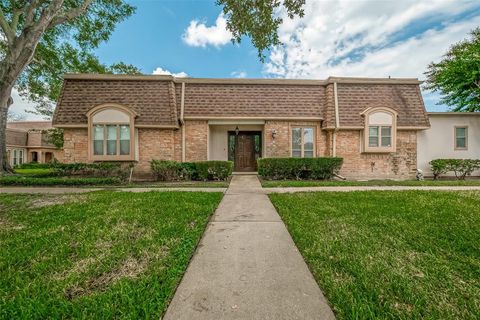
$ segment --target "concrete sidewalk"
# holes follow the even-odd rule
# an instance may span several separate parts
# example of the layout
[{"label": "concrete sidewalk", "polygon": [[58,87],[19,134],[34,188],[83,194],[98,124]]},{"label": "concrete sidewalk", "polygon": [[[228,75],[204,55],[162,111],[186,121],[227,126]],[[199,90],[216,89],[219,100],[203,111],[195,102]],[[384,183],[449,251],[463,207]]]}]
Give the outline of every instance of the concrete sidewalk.
[{"label": "concrete sidewalk", "polygon": [[173,191],[196,192],[219,192],[224,193],[228,188],[199,187],[137,187],[125,188],[121,187],[117,188],[108,188],[101,187],[91,188],[69,187],[0,187],[0,193],[17,194],[56,194],[83,193],[97,191],[106,191],[129,192],[147,192],[151,191],[166,192]]},{"label": "concrete sidewalk", "polygon": [[251,176],[234,176],[226,193],[208,227],[163,319],[335,319],[333,314],[317,284],[302,258],[274,207],[262,189],[257,177]]},{"label": "concrete sidewalk", "polygon": [[326,187],[319,186],[317,187],[283,187],[267,188],[263,188],[263,192],[268,193],[285,193],[308,192],[341,192],[364,191],[395,191],[418,190],[443,191],[480,191],[480,186],[336,186]]}]

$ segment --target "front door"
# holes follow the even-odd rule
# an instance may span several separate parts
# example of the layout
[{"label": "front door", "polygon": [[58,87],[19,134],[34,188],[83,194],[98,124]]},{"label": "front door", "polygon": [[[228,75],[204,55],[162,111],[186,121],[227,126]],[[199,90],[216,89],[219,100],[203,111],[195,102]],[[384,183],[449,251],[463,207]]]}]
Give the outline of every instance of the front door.
[{"label": "front door", "polygon": [[229,149],[231,152],[229,156],[230,160],[234,160],[234,171],[239,172],[253,172],[257,170],[256,161],[259,156],[260,158],[261,150],[261,139],[260,141],[261,134],[258,132],[239,132],[238,135],[233,132],[229,132]]}]

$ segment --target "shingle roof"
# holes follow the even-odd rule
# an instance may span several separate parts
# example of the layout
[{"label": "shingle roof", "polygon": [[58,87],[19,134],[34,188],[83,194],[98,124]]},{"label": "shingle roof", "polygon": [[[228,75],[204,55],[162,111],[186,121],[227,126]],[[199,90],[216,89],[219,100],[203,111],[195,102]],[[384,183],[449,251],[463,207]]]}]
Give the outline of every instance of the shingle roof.
[{"label": "shingle roof", "polygon": [[340,119],[340,126],[363,126],[363,118],[360,114],[367,108],[379,106],[389,107],[399,112],[398,125],[408,127],[425,127],[429,125],[419,87],[419,80],[413,79],[330,78],[326,80],[245,79],[211,79],[177,78],[169,76],[68,75],[65,79],[63,90],[53,120],[54,126],[87,125],[86,112],[97,105],[108,103],[117,103],[133,109],[138,116],[135,120],[136,125],[156,125],[177,126],[180,114],[181,94],[181,82],[185,83],[185,118],[225,118],[229,117],[262,118],[307,118],[324,119],[322,126],[329,128],[335,126],[335,112],[333,83],[337,82]]},{"label": "shingle roof", "polygon": [[135,122],[138,125],[154,125],[177,126],[177,121],[176,104],[174,91],[175,89],[172,81],[158,80],[146,80],[140,79],[136,80],[99,79],[72,79],[66,78],[64,84],[61,95],[53,119],[54,126],[87,124],[87,120],[86,113],[92,108],[99,105],[107,103],[117,103],[132,109],[137,115]]},{"label": "shingle roof", "polygon": [[[357,126],[364,126],[364,119],[361,115],[362,112],[371,107],[387,107],[393,109],[398,113],[397,124],[400,127],[428,127],[429,123],[418,84],[373,84],[351,83],[339,83],[337,87],[340,127]],[[335,118],[333,105],[328,105],[324,127],[331,127],[335,125]]]}]

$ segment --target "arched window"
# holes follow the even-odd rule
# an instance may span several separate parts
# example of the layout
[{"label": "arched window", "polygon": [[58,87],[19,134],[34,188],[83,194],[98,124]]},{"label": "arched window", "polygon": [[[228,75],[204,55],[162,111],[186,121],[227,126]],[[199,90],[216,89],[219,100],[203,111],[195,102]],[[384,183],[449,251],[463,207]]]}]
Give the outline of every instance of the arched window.
[{"label": "arched window", "polygon": [[91,109],[87,114],[89,126],[89,159],[96,161],[112,161],[123,160],[128,161],[134,159],[134,119],[136,115],[133,111],[126,107],[114,104],[105,104]]},{"label": "arched window", "polygon": [[396,148],[396,126],[397,112],[392,109],[384,107],[380,107],[376,108],[370,108],[364,111],[362,114],[365,118],[364,141],[364,152],[378,152],[382,153],[389,152],[395,152]]}]

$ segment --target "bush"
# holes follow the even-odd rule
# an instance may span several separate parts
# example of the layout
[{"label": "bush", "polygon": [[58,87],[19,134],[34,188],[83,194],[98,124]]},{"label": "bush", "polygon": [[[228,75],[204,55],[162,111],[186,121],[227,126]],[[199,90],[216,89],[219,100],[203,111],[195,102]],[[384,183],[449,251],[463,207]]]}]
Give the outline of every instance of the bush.
[{"label": "bush", "polygon": [[93,177],[83,178],[52,177],[48,177],[40,178],[42,177],[8,176],[2,176],[0,179],[0,185],[7,186],[74,186],[97,185],[104,185],[121,184],[121,179],[113,177],[105,178],[97,178]]},{"label": "bush", "polygon": [[226,180],[231,175],[233,168],[233,163],[228,161],[214,161],[192,162],[187,162],[183,163],[167,160],[153,160],[150,162],[151,168],[157,180],[166,181],[193,180],[200,180],[204,181],[211,180]]},{"label": "bush", "polygon": [[436,159],[431,161],[430,160],[430,164],[435,180],[439,178],[443,174],[447,172],[454,172],[457,179],[464,180],[466,176],[470,175],[474,171],[480,169],[480,159]]},{"label": "bush", "polygon": [[204,181],[210,180],[219,181],[223,180],[227,180],[230,175],[232,174],[233,170],[233,162],[229,161],[203,161],[199,162],[192,163],[195,165],[195,169],[196,179]]},{"label": "bush", "polygon": [[323,158],[261,158],[257,160],[258,164],[258,171],[259,175],[266,179],[277,180],[287,179],[306,180],[320,180],[331,179],[340,169],[343,162],[343,158],[325,157]]}]

